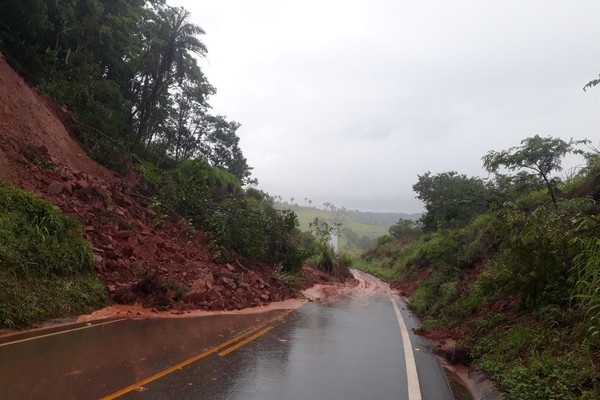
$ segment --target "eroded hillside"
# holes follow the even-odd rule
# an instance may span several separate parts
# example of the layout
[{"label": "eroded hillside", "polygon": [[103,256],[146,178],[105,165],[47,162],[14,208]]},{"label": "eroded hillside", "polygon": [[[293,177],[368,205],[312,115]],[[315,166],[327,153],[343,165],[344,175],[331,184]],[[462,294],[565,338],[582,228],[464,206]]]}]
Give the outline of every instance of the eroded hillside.
[{"label": "eroded hillside", "polygon": [[0,56],[0,177],[49,201],[65,213],[81,221],[85,235],[92,245],[98,275],[114,301],[124,303],[140,302],[160,309],[177,308],[214,310],[223,309],[236,309],[263,304],[292,296],[295,292],[272,275],[272,269],[264,265],[244,265],[240,262],[217,265],[206,245],[206,236],[200,232],[186,234],[185,223],[168,219],[160,220],[149,199],[138,193],[136,173],[122,176],[105,168],[89,158],[77,140],[64,125],[72,120],[68,111],[56,105],[27,85]]}]

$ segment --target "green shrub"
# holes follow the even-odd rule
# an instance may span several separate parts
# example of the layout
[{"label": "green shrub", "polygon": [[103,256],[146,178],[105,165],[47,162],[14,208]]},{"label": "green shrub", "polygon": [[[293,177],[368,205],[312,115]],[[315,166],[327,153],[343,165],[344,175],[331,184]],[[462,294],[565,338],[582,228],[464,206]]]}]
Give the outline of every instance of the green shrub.
[{"label": "green shrub", "polygon": [[506,209],[500,212],[494,226],[502,240],[501,260],[508,268],[511,274],[509,287],[521,298],[523,305],[562,303],[568,302],[576,282],[575,276],[572,272],[573,260],[580,254],[584,252],[594,234],[596,221],[581,214],[583,207],[580,199],[560,202],[558,210],[551,205],[539,207],[530,212],[517,208]]},{"label": "green shrub", "polygon": [[164,174],[163,185],[159,194],[159,201],[172,212],[190,218],[198,227],[203,227],[209,216],[216,210],[219,200],[243,193],[239,181],[232,175],[222,170],[210,166],[205,160],[189,160],[180,163],[176,168]]},{"label": "green shrub", "polygon": [[141,161],[139,167],[140,171],[142,174],[141,178],[143,182],[157,189],[161,184],[161,175],[158,169],[153,163],[145,161]]},{"label": "green shrub", "polygon": [[501,387],[509,399],[530,400],[561,399],[597,399],[600,392],[600,380],[589,351],[582,347],[565,345],[581,337],[581,333],[576,326],[548,331],[547,320],[536,324],[529,321],[519,323],[507,330],[491,331],[480,339],[475,346],[473,354],[476,360],[492,378],[501,382]]},{"label": "green shrub", "polygon": [[393,241],[394,238],[390,235],[386,235],[388,234],[378,237],[377,242],[377,246],[382,246]]},{"label": "green shrub", "polygon": [[[299,271],[303,261],[314,251],[309,247],[314,246],[300,231],[295,213],[289,210],[281,211],[275,209],[271,198],[263,192],[253,188],[243,190],[238,179],[226,171],[212,167],[202,160],[182,161],[172,170],[164,174],[160,179],[162,188],[158,198],[160,204],[172,214],[184,217],[190,221],[194,227],[208,233],[215,262],[228,262],[238,256],[256,260],[262,260],[281,267],[287,273],[295,273]],[[153,167],[143,165],[144,174],[151,182],[155,180]]]},{"label": "green shrub", "polygon": [[577,276],[577,280],[573,298],[577,300],[578,305],[586,312],[589,338],[594,343],[600,342],[600,240],[596,239],[595,241],[591,242],[587,248],[575,258],[574,263]]},{"label": "green shrub", "polygon": [[25,327],[33,323],[51,318],[70,316],[88,312],[107,304],[108,298],[105,289],[96,277],[91,250],[80,231],[80,224],[73,219],[62,214],[49,203],[0,180],[0,326],[15,328]]},{"label": "green shrub", "polygon": [[210,214],[206,216],[206,223],[205,227],[210,234],[213,247],[222,247],[233,250],[247,257],[255,259],[260,259],[266,256],[268,238],[265,228],[269,223],[268,217],[259,203],[255,199],[233,198],[228,198],[214,205],[214,210]]},{"label": "green shrub", "polygon": [[453,237],[445,232],[437,232],[423,236],[421,240],[417,242],[418,246],[414,251],[413,255],[406,260],[406,265],[411,266],[422,267],[432,263],[448,263],[453,264],[456,257],[457,242]]},{"label": "green shrub", "polygon": [[80,224],[75,220],[62,214],[49,203],[0,180],[0,265],[4,268],[34,276],[46,276],[54,274],[63,275],[74,273],[93,271],[93,260],[90,246],[83,237],[80,230]]},{"label": "green shrub", "polygon": [[[493,225],[495,219],[495,215],[491,213],[487,213],[478,216],[468,225],[461,229],[458,229],[450,233],[456,241],[457,245],[453,261],[461,268],[473,267],[483,260],[495,254],[499,245],[499,239]],[[447,257],[447,260],[452,260],[452,257]]]},{"label": "green shrub", "polygon": [[389,235],[397,239],[408,236],[414,236],[418,235],[422,233],[422,229],[421,224],[417,221],[410,220],[400,218],[395,224],[390,227],[388,231]]},{"label": "green shrub", "polygon": [[333,273],[335,266],[335,256],[333,248],[326,242],[319,241],[317,245],[318,252],[317,263],[317,267],[322,270],[329,273]]},{"label": "green shrub", "polygon": [[430,278],[419,283],[415,292],[411,297],[410,305],[419,313],[427,313],[436,316],[437,313],[458,298],[458,283],[460,275],[460,271],[456,268],[448,265],[444,265],[434,271]]}]

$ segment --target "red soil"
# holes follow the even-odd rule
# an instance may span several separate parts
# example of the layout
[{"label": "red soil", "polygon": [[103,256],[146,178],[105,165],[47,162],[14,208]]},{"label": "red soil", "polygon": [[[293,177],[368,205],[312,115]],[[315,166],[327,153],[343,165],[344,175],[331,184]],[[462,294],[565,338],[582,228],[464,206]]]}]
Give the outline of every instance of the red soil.
[{"label": "red soil", "polygon": [[[135,184],[90,159],[76,139],[68,132],[63,121],[70,119],[68,111],[54,105],[31,88],[17,75],[0,54],[0,178],[9,181],[50,201],[65,213],[78,219],[83,223],[85,236],[93,246],[98,276],[107,286],[109,294],[117,303],[140,303],[163,311],[175,307],[182,309],[228,310],[256,306],[293,297],[298,293],[275,278],[270,267],[263,265],[243,265],[239,262],[225,265],[216,265],[206,245],[206,236],[201,233],[192,238],[182,235],[182,223],[168,223],[159,229],[155,222],[156,213],[136,190]],[[187,293],[184,297],[176,290],[177,286],[186,289]],[[52,170],[43,166],[55,165]]]}]

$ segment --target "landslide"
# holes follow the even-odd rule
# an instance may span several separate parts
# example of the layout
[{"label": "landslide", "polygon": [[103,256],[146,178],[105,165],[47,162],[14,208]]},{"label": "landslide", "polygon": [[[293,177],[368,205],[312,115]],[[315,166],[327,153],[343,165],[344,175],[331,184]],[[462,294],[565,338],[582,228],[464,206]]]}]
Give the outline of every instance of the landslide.
[{"label": "landslide", "polygon": [[161,310],[177,307],[181,309],[229,310],[255,306],[292,297],[297,293],[273,275],[273,271],[267,265],[215,264],[206,244],[206,235],[200,233],[192,237],[182,234],[182,222],[166,222],[157,227],[157,214],[148,200],[138,194],[135,177],[125,177],[107,169],[89,158],[77,140],[66,128],[71,117],[68,112],[28,86],[0,54],[0,179],[8,181],[49,201],[64,213],[82,222],[85,236],[92,245],[97,275],[106,286],[110,297],[117,303],[139,303]]}]

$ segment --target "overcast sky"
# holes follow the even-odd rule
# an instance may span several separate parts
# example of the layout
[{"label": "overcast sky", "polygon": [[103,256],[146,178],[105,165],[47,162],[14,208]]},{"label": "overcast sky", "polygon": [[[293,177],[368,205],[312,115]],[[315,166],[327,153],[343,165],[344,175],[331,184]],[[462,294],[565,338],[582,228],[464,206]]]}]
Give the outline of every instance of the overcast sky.
[{"label": "overcast sky", "polygon": [[241,145],[261,189],[302,204],[307,196],[320,208],[325,201],[352,209],[379,211],[421,212],[422,206],[411,189],[419,174],[454,170],[471,175],[485,176],[480,158],[490,150],[501,150],[518,144],[523,138],[534,135],[600,139],[600,88],[583,93],[583,85],[600,74],[600,0],[431,1],[377,0],[359,1],[167,0],[172,5],[182,5],[191,12],[191,20],[207,32],[202,38],[210,53],[200,64],[218,93],[210,100],[215,112],[240,122]]}]

